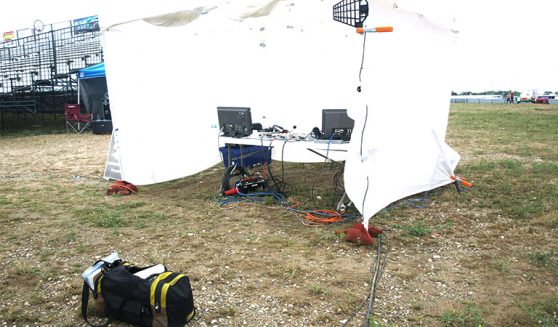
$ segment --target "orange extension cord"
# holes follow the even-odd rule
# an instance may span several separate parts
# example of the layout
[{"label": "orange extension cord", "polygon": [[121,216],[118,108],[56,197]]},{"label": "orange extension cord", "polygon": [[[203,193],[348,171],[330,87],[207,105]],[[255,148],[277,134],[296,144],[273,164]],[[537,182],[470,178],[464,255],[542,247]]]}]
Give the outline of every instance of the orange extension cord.
[{"label": "orange extension cord", "polygon": [[329,210],[314,210],[306,213],[305,217],[310,223],[315,224],[325,224],[339,222],[343,220],[341,213],[335,211]]}]

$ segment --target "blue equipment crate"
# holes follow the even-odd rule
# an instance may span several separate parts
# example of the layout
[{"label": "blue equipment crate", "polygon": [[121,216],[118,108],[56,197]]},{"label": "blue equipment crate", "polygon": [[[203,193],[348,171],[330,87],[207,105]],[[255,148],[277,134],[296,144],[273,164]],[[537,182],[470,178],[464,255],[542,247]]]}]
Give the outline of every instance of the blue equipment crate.
[{"label": "blue equipment crate", "polygon": [[[249,168],[264,163],[271,164],[271,147],[261,146],[247,146],[241,147],[237,145],[230,145],[231,161],[231,165],[236,165],[241,166],[241,155],[242,157],[242,167]],[[225,147],[220,147],[220,151],[222,155],[224,167],[227,168],[228,158],[228,153],[226,145]]]}]

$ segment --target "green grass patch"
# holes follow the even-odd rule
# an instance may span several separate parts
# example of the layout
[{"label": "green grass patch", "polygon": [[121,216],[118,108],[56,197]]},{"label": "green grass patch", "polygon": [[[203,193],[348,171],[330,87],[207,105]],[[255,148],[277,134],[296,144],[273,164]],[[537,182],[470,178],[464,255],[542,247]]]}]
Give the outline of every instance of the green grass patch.
[{"label": "green grass patch", "polygon": [[422,237],[431,235],[434,232],[442,232],[452,228],[453,226],[453,221],[449,220],[446,223],[433,226],[428,226],[425,221],[420,220],[412,224],[404,225],[397,225],[394,227],[400,228],[403,232],[402,236],[413,237]]},{"label": "green grass patch", "polygon": [[31,265],[28,261],[21,259],[17,259],[12,261],[10,265],[8,270],[11,275],[20,276],[27,276],[33,274],[37,274],[39,273],[39,269]]},{"label": "green grass patch", "polygon": [[0,195],[0,206],[5,206],[9,204],[10,202],[7,198],[6,196]]},{"label": "green grass patch", "polygon": [[541,177],[548,176],[546,177],[557,176],[558,174],[558,163],[554,162],[535,162],[532,167],[532,172],[536,175]]},{"label": "green grass patch", "polygon": [[401,227],[403,231],[403,236],[421,237],[429,235],[432,233],[432,228],[428,226],[423,222],[425,221],[420,221],[416,223],[411,225],[404,225]]},{"label": "green grass patch", "polygon": [[558,165],[554,163],[540,162],[531,163],[512,159],[504,159],[502,160],[484,161],[469,163],[460,167],[460,174],[475,180],[474,187],[475,198],[480,207],[500,209],[512,217],[520,219],[530,219],[558,209],[558,189],[555,176],[558,176]]},{"label": "green grass patch", "polygon": [[99,207],[101,208],[79,209],[76,213],[80,218],[80,222],[90,224],[96,227],[110,228],[121,227],[128,225],[127,224],[124,219],[123,215],[121,211],[113,208],[105,207]]},{"label": "green grass patch", "polygon": [[482,316],[483,312],[481,308],[477,307],[473,302],[467,302],[460,311],[453,310],[449,310],[444,312],[440,315],[440,324],[445,327],[472,327],[489,326],[484,320]]},{"label": "green grass patch", "polygon": [[488,107],[454,104],[450,113],[449,128],[450,133],[475,132],[489,131],[495,140],[501,139],[504,143],[527,144],[535,140],[543,142],[550,141],[555,141],[555,134],[549,133],[558,123],[558,114],[555,112],[547,113],[537,112],[519,107],[515,108],[492,106]]},{"label": "green grass patch", "polygon": [[511,261],[505,258],[495,257],[493,257],[490,262],[491,266],[498,271],[502,273],[510,274],[512,271],[511,265]]},{"label": "green grass patch", "polygon": [[549,250],[547,251],[539,252],[535,252],[528,254],[529,261],[533,264],[539,266],[546,267],[550,267],[555,265],[555,261],[554,256],[555,256],[554,251]]},{"label": "green grass patch", "polygon": [[78,235],[76,231],[74,230],[70,230],[72,231],[67,232],[65,236],[65,239],[69,242],[75,242],[77,239]]},{"label": "green grass patch", "polygon": [[145,228],[151,225],[163,222],[168,220],[169,216],[164,213],[156,211],[142,211],[134,214],[131,218],[131,222],[135,227],[140,228]]},{"label": "green grass patch", "polygon": [[314,284],[316,285],[311,285],[308,289],[309,293],[314,296],[327,296],[331,294],[331,290],[321,285],[320,285]]},{"label": "green grass patch", "polygon": [[78,217],[81,223],[97,227],[116,229],[122,227],[133,226],[137,228],[144,228],[164,221],[169,218],[168,214],[156,210],[146,209],[144,202],[126,202],[113,206],[106,205],[102,207],[90,208],[84,208],[76,209],[75,213]]},{"label": "green grass patch", "polygon": [[460,163],[457,170],[459,175],[474,181],[474,193],[476,206],[500,210],[514,219],[529,220],[556,210],[558,206],[558,134],[556,130],[558,123],[558,110],[543,112],[533,110],[531,104],[512,106],[454,104],[451,108],[448,126],[448,137],[450,144],[465,145],[473,155],[468,161]]},{"label": "green grass patch", "polygon": [[519,303],[519,305],[521,308],[528,316],[531,320],[531,326],[535,326],[552,327],[558,326],[558,295],[554,295],[554,296],[541,300],[535,302],[531,304]]}]

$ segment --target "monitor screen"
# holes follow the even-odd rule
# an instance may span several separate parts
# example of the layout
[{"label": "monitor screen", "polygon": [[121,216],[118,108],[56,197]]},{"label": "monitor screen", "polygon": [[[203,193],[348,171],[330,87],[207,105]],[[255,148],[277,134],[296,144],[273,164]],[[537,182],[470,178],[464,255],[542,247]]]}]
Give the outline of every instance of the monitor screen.
[{"label": "monitor screen", "polygon": [[351,136],[352,131],[354,126],[354,120],[349,117],[346,109],[322,109],[322,131],[324,139],[331,139],[349,141]]},{"label": "monitor screen", "polygon": [[218,113],[219,127],[224,136],[237,137],[242,137],[251,135],[252,131],[252,124],[250,108],[246,107],[218,107],[217,109]]}]

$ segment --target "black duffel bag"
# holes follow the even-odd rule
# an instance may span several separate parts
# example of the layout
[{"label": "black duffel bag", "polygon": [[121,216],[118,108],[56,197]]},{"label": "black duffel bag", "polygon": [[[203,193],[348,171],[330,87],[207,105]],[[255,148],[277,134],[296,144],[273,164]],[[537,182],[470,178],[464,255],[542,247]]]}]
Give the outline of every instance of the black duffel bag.
[{"label": "black duffel bag", "polygon": [[87,320],[87,310],[90,288],[85,282],[82,294],[82,318],[91,326],[98,327],[107,326],[113,320],[123,321],[136,326],[149,327],[174,327],[183,326],[191,320],[195,313],[192,291],[188,277],[182,274],[168,271],[143,279],[134,274],[151,267],[140,268],[123,261],[117,261],[103,267],[102,273],[95,279],[93,293],[97,313],[108,316],[108,320],[102,325],[94,325]]}]

